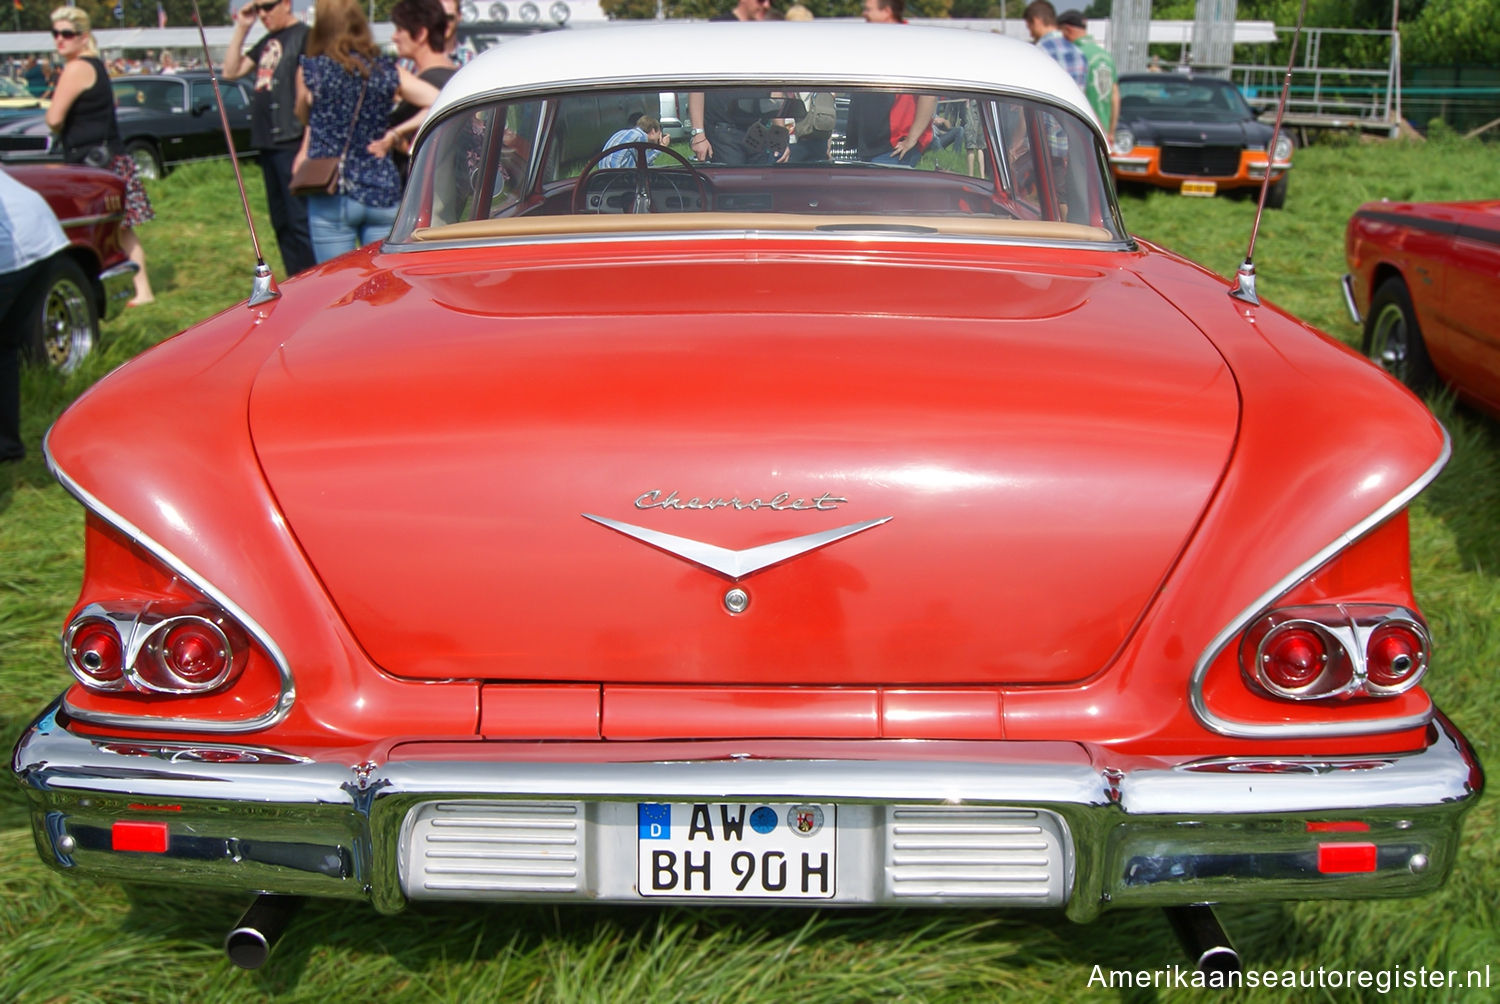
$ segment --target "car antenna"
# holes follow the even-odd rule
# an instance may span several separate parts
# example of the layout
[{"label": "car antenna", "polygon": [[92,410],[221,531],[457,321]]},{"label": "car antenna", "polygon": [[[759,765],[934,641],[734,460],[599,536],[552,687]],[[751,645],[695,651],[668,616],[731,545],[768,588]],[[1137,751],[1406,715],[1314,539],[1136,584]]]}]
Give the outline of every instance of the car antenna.
[{"label": "car antenna", "polygon": [[204,56],[220,117],[256,259],[252,290],[247,305],[252,307],[281,296],[272,273],[263,256],[253,220],[234,142],[219,84],[218,78],[206,38],[198,0],[192,0],[193,16],[199,34]]},{"label": "car antenna", "polygon": [[1302,0],[1299,11],[1272,133],[1267,148],[1267,164],[1259,194],[1258,202],[1246,255],[1236,274],[1236,285],[1229,291],[1230,296],[1258,306],[1261,302],[1255,290],[1256,280],[1253,254],[1271,179],[1271,164],[1277,142],[1280,136],[1283,118],[1287,103],[1297,48],[1307,7],[1307,0]]}]

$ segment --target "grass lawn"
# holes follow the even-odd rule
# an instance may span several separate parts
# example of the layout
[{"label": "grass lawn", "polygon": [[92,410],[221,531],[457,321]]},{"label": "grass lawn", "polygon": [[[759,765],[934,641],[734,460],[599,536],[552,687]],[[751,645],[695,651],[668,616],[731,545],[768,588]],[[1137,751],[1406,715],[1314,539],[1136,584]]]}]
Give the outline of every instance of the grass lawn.
[{"label": "grass lawn", "polygon": [[[231,1001],[468,1000],[529,1001],[969,1001],[1015,997],[1064,1001],[1082,996],[1142,1001],[1200,999],[1194,990],[1089,990],[1093,970],[1162,968],[1185,962],[1160,912],[1120,912],[1080,927],[1051,912],[839,911],[470,906],[425,906],[386,918],[363,905],[310,903],[264,970],[236,971],[222,956],[219,943],[249,898],[65,881],[38,861],[18,787],[0,783],[0,1001]],[[39,437],[64,406],[106,372],[150,345],[248,295],[253,262],[228,164],[188,166],[151,187],[158,219],[141,230],[159,300],[106,324],[102,349],[70,377],[30,369],[23,380],[24,431],[32,457],[0,469],[0,737],[7,749],[32,715],[65,686],[56,638],[81,576],[81,509],[49,479],[40,461]],[[1413,509],[1413,560],[1417,591],[1438,643],[1429,689],[1492,766],[1500,737],[1500,702],[1492,675],[1500,663],[1500,424],[1436,399],[1433,403],[1454,437],[1454,461]],[[1456,870],[1442,892],[1413,901],[1248,904],[1220,910],[1249,967],[1262,970],[1490,969],[1500,987],[1500,935],[1497,931],[1500,849],[1492,797],[1469,813]],[[1500,194],[1500,147],[1450,141],[1314,147],[1299,152],[1285,211],[1266,214],[1256,258],[1260,294],[1351,345],[1359,339],[1335,284],[1343,269],[1343,224],[1361,202],[1372,199],[1459,199]],[[1129,229],[1230,276],[1243,256],[1255,205],[1249,200],[1152,193],[1122,197]],[[1387,999],[1373,988],[1365,991],[1259,990],[1254,1001]],[[265,252],[281,274],[255,168],[247,173]],[[1400,990],[1397,999],[1494,1000],[1496,991]]]}]

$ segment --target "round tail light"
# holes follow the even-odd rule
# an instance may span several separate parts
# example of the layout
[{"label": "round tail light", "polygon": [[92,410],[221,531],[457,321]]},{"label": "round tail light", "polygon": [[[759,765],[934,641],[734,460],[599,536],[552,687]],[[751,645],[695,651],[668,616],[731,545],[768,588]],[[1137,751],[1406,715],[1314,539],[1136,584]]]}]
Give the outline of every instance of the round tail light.
[{"label": "round tail light", "polygon": [[170,674],[192,685],[208,684],[227,672],[231,657],[228,642],[223,633],[206,621],[187,621],[176,626],[168,631],[161,647],[163,666]]},{"label": "round tail light", "polygon": [[66,655],[70,670],[84,686],[97,690],[118,690],[124,685],[124,660],[123,647],[118,631],[110,621],[101,617],[86,617],[78,620],[70,627],[65,642]]},{"label": "round tail light", "polygon": [[1427,663],[1427,644],[1423,633],[1413,624],[1395,622],[1382,625],[1371,632],[1366,647],[1366,677],[1368,685],[1387,693],[1404,691],[1415,685],[1425,671]]},{"label": "round tail light", "polygon": [[1298,692],[1306,690],[1323,674],[1329,659],[1328,646],[1321,635],[1309,629],[1289,627],[1272,633],[1262,644],[1260,668],[1265,680],[1273,686],[1287,692]]},{"label": "round tail light", "polygon": [[227,681],[235,666],[236,649],[225,632],[214,620],[195,614],[174,617],[162,622],[152,630],[141,657],[136,660],[135,673],[144,688],[165,693],[195,693],[214,689]]}]

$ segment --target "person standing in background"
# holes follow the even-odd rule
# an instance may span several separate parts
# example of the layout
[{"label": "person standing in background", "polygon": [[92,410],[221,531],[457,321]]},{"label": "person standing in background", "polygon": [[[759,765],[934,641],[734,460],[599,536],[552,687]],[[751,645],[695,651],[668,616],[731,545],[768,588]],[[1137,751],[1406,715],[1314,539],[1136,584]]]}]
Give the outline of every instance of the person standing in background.
[{"label": "person standing in background", "polygon": [[[854,147],[860,159],[874,163],[885,163],[915,166],[932,140],[932,123],[937,107],[937,95],[886,94],[866,89],[851,96],[848,120],[848,140]],[[863,0],[862,13],[866,23],[901,25],[906,23],[904,15],[905,0]]]},{"label": "person standing in background", "polygon": [[1068,10],[1058,15],[1059,30],[1070,43],[1076,46],[1085,57],[1087,68],[1085,95],[1107,136],[1112,137],[1117,124],[1120,100],[1117,85],[1117,77],[1115,63],[1110,52],[1102,47],[1087,31],[1087,21],[1079,10]]},{"label": "person standing in background", "polygon": [[[409,62],[418,78],[440,89],[458,69],[444,51],[450,24],[439,0],[401,0],[391,10],[391,21],[394,27],[393,43],[402,66]],[[407,176],[409,141],[424,116],[425,108],[403,100],[389,114],[389,130],[369,147],[371,154],[391,156],[402,178]]]},{"label": "person standing in background", "polygon": [[1087,64],[1084,55],[1064,37],[1059,29],[1055,7],[1047,0],[1034,0],[1025,9],[1023,17],[1034,44],[1054,59],[1074,80],[1081,90],[1086,86]]},{"label": "person standing in background", "polygon": [[50,259],[68,246],[68,241],[51,209],[40,194],[25,186],[0,168],[0,462],[17,461],[26,457],[20,431],[20,350],[29,309],[40,291],[30,288],[39,281]]},{"label": "person standing in background", "polygon": [[[292,13],[291,0],[254,0],[237,10],[222,70],[225,79],[237,79],[255,70],[251,111],[251,143],[258,149],[269,212],[287,275],[294,275],[316,264],[310,236],[306,200],[290,192],[293,163],[302,144],[303,124],[297,117],[295,79],[299,58],[305,49],[309,28]],[[267,32],[247,53],[243,48],[246,35],[259,16]]]},{"label": "person standing in background", "polygon": [[124,151],[116,118],[114,96],[109,77],[93,39],[88,15],[78,7],[62,6],[51,12],[52,34],[63,66],[50,104],[45,113],[46,125],[61,138],[65,162],[107,169],[123,178],[126,185],[121,247],[138,268],[134,278],[135,294],[126,306],[139,306],[155,300],[148,278],[144,250],[134,228],[154,218],[154,210],[137,174],[134,159]]},{"label": "person standing in background", "polygon": [[457,0],[441,0],[447,21],[447,33],[443,51],[449,60],[456,66],[466,65],[477,53],[468,43],[460,41],[458,30],[461,19]]},{"label": "person standing in background", "polygon": [[419,108],[432,104],[438,89],[403,70],[379,51],[358,0],[317,0],[314,19],[296,75],[296,114],[308,124],[293,168],[305,158],[341,157],[338,193],[309,195],[307,202],[312,246],[319,263],[387,236],[394,223],[402,189],[401,179],[390,159],[370,150],[371,144],[388,132],[388,120],[395,95]]},{"label": "person standing in background", "polygon": [[737,0],[736,5],[727,12],[710,18],[711,22],[739,21],[744,22],[766,20],[770,9],[772,0]]}]

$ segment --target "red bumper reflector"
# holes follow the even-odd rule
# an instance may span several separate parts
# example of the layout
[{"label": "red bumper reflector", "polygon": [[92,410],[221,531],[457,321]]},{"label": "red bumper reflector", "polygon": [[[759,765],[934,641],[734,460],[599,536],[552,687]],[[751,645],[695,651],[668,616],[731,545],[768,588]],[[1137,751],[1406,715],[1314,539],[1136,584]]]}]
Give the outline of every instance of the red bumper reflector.
[{"label": "red bumper reflector", "polygon": [[153,853],[165,853],[168,846],[168,825],[163,823],[124,821],[115,821],[111,827],[112,849],[116,851],[129,851]]},{"label": "red bumper reflector", "polygon": [[1311,832],[1367,832],[1371,829],[1368,823],[1360,821],[1311,821],[1306,824],[1306,831]]},{"label": "red bumper reflector", "polygon": [[1326,843],[1318,845],[1318,870],[1322,873],[1348,873],[1375,872],[1377,862],[1377,849],[1374,843]]}]

